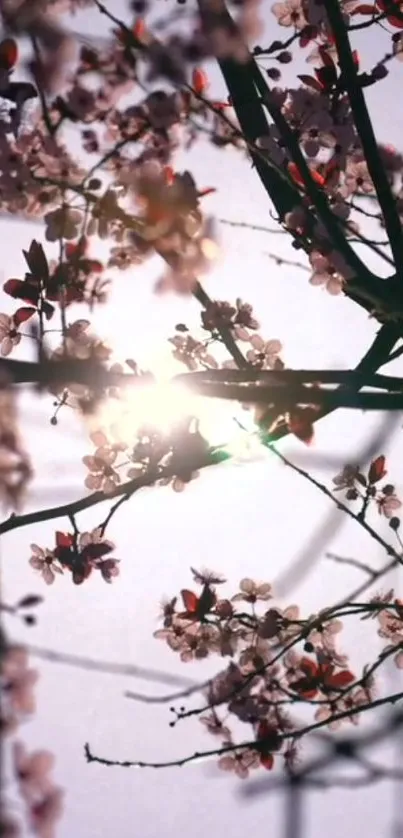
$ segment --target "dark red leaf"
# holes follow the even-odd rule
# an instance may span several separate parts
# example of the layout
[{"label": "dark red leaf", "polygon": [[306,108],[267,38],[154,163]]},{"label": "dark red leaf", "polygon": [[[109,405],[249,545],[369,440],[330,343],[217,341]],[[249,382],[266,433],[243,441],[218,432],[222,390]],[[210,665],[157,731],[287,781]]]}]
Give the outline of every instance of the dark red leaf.
[{"label": "dark red leaf", "polygon": [[56,541],[57,547],[69,547],[73,545],[73,538],[70,534],[57,531],[56,534]]},{"label": "dark red leaf", "polygon": [[355,677],[354,674],[347,670],[343,670],[325,679],[325,684],[330,687],[341,688],[345,687],[355,681]]},{"label": "dark red leaf", "polygon": [[103,270],[103,265],[100,261],[92,259],[85,260],[86,262],[86,269],[91,272],[101,273]]},{"label": "dark red leaf", "polygon": [[260,758],[260,762],[262,766],[263,767],[267,770],[272,770],[274,763],[274,758],[272,754],[268,753],[269,754],[261,754]]},{"label": "dark red leaf", "polygon": [[277,728],[271,723],[264,719],[259,722],[258,724],[256,733],[257,741],[262,741],[262,745],[265,746],[267,751],[278,750],[281,746],[281,736]]},{"label": "dark red leaf", "polygon": [[368,478],[370,485],[378,482],[387,474],[387,470],[385,468],[385,456],[381,455],[374,460],[373,460],[370,466],[368,473]]},{"label": "dark red leaf", "polygon": [[376,14],[377,8],[375,4],[360,4],[353,9],[348,13],[351,15],[355,15],[359,14],[364,15],[371,15]]},{"label": "dark red leaf", "polygon": [[324,46],[320,46],[318,50],[321,58],[325,67],[332,68],[335,72],[335,66],[333,60],[329,54]]},{"label": "dark red leaf", "polygon": [[316,27],[311,25],[307,25],[302,31],[299,37],[299,44],[301,48],[303,48],[308,45],[311,41],[317,37],[318,31]]},{"label": "dark red leaf", "polygon": [[183,602],[187,612],[190,614],[196,613],[198,607],[199,599],[192,591],[185,589],[181,590],[181,594]]},{"label": "dark red leaf", "polygon": [[31,318],[37,311],[37,308],[25,307],[20,308],[14,313],[13,318],[16,325],[17,326]]},{"label": "dark red leaf", "polygon": [[312,411],[308,407],[305,410],[295,411],[289,414],[288,425],[290,432],[303,442],[308,445],[311,443],[314,437],[314,429],[312,421]]},{"label": "dark red leaf", "polygon": [[318,92],[321,92],[323,88],[319,81],[313,77],[305,74],[301,74],[297,76],[302,82],[306,86],[311,88]]},{"label": "dark red leaf", "polygon": [[332,62],[332,67],[326,66],[321,67],[314,70],[316,76],[322,88],[327,88],[331,87],[336,83],[337,79],[337,75],[335,67]]},{"label": "dark red leaf", "polygon": [[35,286],[28,282],[16,279],[11,279],[4,283],[3,288],[4,291],[15,299],[20,299],[29,303],[37,304],[39,296],[39,290],[35,288]]},{"label": "dark red leaf", "polygon": [[72,577],[74,584],[82,584],[85,579],[89,577],[93,569],[90,563],[85,561],[77,564],[73,569],[72,573]]},{"label": "dark red leaf", "polygon": [[46,284],[49,278],[49,272],[47,260],[43,248],[41,244],[34,240],[33,240],[28,251],[23,251],[24,256],[28,266],[32,274],[35,278],[40,278]]},{"label": "dark red leaf", "polygon": [[0,44],[0,69],[11,70],[14,66],[18,58],[18,49],[16,41],[12,38],[5,38]]},{"label": "dark red leaf", "polygon": [[112,548],[111,546],[105,543],[101,543],[97,544],[91,543],[86,545],[82,551],[82,557],[85,557],[85,559],[92,559],[92,560],[100,558],[110,552],[111,552]]}]

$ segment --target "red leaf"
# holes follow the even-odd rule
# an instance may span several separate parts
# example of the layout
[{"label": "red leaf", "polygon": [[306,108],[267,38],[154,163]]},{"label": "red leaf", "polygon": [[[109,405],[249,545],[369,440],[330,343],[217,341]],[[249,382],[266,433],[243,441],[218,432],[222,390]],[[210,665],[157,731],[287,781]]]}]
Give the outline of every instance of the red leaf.
[{"label": "red leaf", "polygon": [[342,670],[342,671],[330,676],[329,678],[325,679],[325,684],[330,687],[342,688],[350,684],[356,680],[354,674],[347,670]]},{"label": "red leaf", "polygon": [[381,11],[386,13],[388,22],[393,26],[397,28],[403,28],[403,14],[401,18],[399,18],[394,16],[393,11],[393,7],[395,4],[390,0],[377,0],[376,5]]},{"label": "red leaf", "polygon": [[16,41],[12,38],[7,38],[0,43],[0,67],[3,69],[10,70],[15,64],[18,58],[18,49]]},{"label": "red leaf", "polygon": [[92,559],[92,560],[100,558],[110,552],[111,552],[112,548],[111,546],[105,543],[101,543],[97,544],[95,543],[91,543],[84,547],[81,555],[87,559]]},{"label": "red leaf", "polygon": [[24,256],[28,266],[33,276],[41,279],[46,283],[49,278],[49,273],[48,264],[42,245],[35,240],[33,240],[28,251],[23,251]]},{"label": "red leaf", "polygon": [[318,50],[321,58],[325,67],[332,68],[335,72],[335,65],[332,58],[331,57],[327,52],[325,47],[321,46]]},{"label": "red leaf", "polygon": [[74,584],[82,584],[85,579],[89,577],[93,569],[91,564],[88,562],[80,562],[80,564],[73,568],[72,577]]},{"label": "red leaf", "polygon": [[[292,162],[288,164],[288,170],[291,176],[295,182],[299,185],[304,185],[304,181],[302,176],[296,164]],[[325,178],[318,172],[312,168],[310,172],[312,179],[317,183],[322,186],[325,182]]]},{"label": "red leaf", "polygon": [[337,75],[335,67],[333,63],[331,67],[327,65],[319,68],[315,68],[314,72],[322,88],[328,88],[335,84],[337,80]]},{"label": "red leaf", "polygon": [[361,14],[362,15],[371,15],[376,14],[377,8],[375,4],[362,4],[357,6],[352,10],[348,13],[351,15]]},{"label": "red leaf", "polygon": [[83,236],[75,243],[69,242],[65,244],[65,255],[67,259],[76,258],[80,256],[84,256],[88,249],[88,237]]},{"label": "red leaf", "polygon": [[16,279],[9,279],[3,286],[3,290],[13,298],[22,300],[29,303],[37,304],[39,296],[39,291],[35,286],[28,282]]},{"label": "red leaf", "polygon": [[73,542],[73,537],[69,534],[64,533],[57,530],[56,535],[56,543],[57,547],[68,547],[72,546]]},{"label": "red leaf", "polygon": [[171,185],[174,183],[175,179],[175,174],[174,169],[170,166],[165,166],[163,170],[163,173],[165,181],[167,185]]},{"label": "red leaf", "polygon": [[146,31],[146,25],[144,19],[140,18],[135,22],[135,23],[132,28],[132,31],[134,35],[138,40],[142,39]]},{"label": "red leaf", "polygon": [[352,53],[352,57],[355,65],[358,70],[359,67],[359,54],[357,50],[354,50]]},{"label": "red leaf", "polygon": [[183,602],[187,612],[190,614],[196,614],[199,602],[199,598],[190,590],[185,589],[181,590],[181,594]]},{"label": "red leaf", "polygon": [[403,19],[398,18],[393,15],[388,15],[387,18],[388,23],[392,26],[399,29],[403,29]]},{"label": "red leaf", "polygon": [[272,770],[274,763],[274,758],[272,754],[268,753],[269,754],[261,754],[260,758],[260,762],[262,766],[263,767],[267,770]]},{"label": "red leaf", "polygon": [[368,476],[369,483],[373,484],[378,482],[387,474],[387,470],[385,468],[385,456],[381,455],[372,461],[369,469]]},{"label": "red leaf", "polygon": [[89,260],[85,260],[87,264],[86,266],[90,272],[101,273],[103,270],[103,265],[100,261],[93,259],[87,259]]},{"label": "red leaf", "polygon": [[291,176],[295,182],[299,185],[304,185],[304,182],[299,170],[296,164],[292,162],[291,161],[288,165],[288,170]]},{"label": "red leaf", "polygon": [[194,68],[192,75],[192,86],[197,94],[200,95],[208,88],[208,79],[207,75],[203,70],[199,68]]},{"label": "red leaf", "polygon": [[302,657],[300,661],[299,666],[306,675],[310,677],[316,677],[318,673],[318,665],[311,659],[306,657]]},{"label": "red leaf", "polygon": [[311,443],[314,437],[314,428],[311,420],[312,418],[312,411],[308,408],[306,409],[290,413],[288,421],[288,427],[291,433],[292,433],[303,442],[308,445]]},{"label": "red leaf", "polygon": [[318,31],[316,27],[311,25],[311,26],[307,25],[302,31],[299,38],[299,44],[302,49],[309,44],[313,40],[317,37]]},{"label": "red leaf", "polygon": [[323,88],[319,81],[313,77],[305,74],[301,74],[297,76],[302,82],[306,86],[311,88],[318,92],[321,92]]},{"label": "red leaf", "polygon": [[35,308],[27,307],[20,308],[14,313],[13,318],[16,325],[17,326],[31,318],[37,311]]}]

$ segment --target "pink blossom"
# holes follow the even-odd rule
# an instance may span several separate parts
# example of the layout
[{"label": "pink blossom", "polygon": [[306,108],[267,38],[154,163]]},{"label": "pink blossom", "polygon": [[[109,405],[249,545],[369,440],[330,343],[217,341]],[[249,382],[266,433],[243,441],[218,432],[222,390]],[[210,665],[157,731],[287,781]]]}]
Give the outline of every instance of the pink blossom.
[{"label": "pink blossom", "polygon": [[62,789],[57,787],[52,787],[48,793],[40,800],[31,807],[30,814],[31,823],[39,838],[55,838],[56,834],[55,829],[57,822],[60,818],[63,810],[63,799],[64,793]]},{"label": "pink blossom", "polygon": [[88,469],[90,473],[85,480],[85,485],[92,490],[101,490],[108,493],[114,490],[121,480],[120,476],[113,466],[118,456],[119,451],[125,450],[125,443],[110,443],[107,437],[101,430],[90,435],[90,438],[97,447],[93,455],[85,455],[82,460]]},{"label": "pink blossom", "polygon": [[12,352],[13,348],[19,344],[21,340],[21,335],[18,331],[13,318],[6,314],[0,312],[0,339],[1,355],[7,356]]},{"label": "pink blossom", "polygon": [[241,592],[232,597],[232,601],[245,601],[254,604],[257,600],[266,601],[272,598],[271,587],[270,583],[257,583],[248,577],[241,580],[239,587]]},{"label": "pink blossom", "polygon": [[35,544],[31,544],[30,548],[33,555],[30,558],[29,563],[34,569],[39,571],[46,584],[53,584],[55,578],[55,574],[63,574],[63,569],[56,563],[54,552],[47,549],[44,549]]},{"label": "pink blossom", "polygon": [[47,794],[52,787],[52,784],[49,776],[54,764],[54,755],[47,751],[35,751],[28,755],[25,747],[22,742],[18,741],[13,744],[13,755],[15,772],[18,778],[21,792],[24,798],[31,802],[36,800],[41,796]]},{"label": "pink blossom", "polygon": [[264,341],[260,335],[255,334],[250,337],[251,349],[245,354],[248,361],[264,368],[273,369],[278,368],[282,363],[279,358],[279,354],[282,350],[282,345],[280,341],[275,339]]},{"label": "pink blossom", "polygon": [[36,704],[33,692],[33,687],[38,678],[38,671],[28,668],[28,655],[24,647],[12,646],[7,652],[3,660],[2,669],[2,676],[5,682],[4,688],[5,692],[9,699],[13,710],[18,713],[24,714],[30,714],[34,712]]},{"label": "pink blossom", "polygon": [[363,194],[370,194],[374,193],[374,186],[365,160],[349,160],[345,171],[344,184],[341,191],[344,196],[347,197],[354,193]]},{"label": "pink blossom", "polygon": [[221,721],[215,711],[213,711],[205,716],[201,716],[199,720],[206,728],[208,732],[215,736],[221,737],[228,740],[230,737],[230,729],[225,725]]},{"label": "pink blossom", "polygon": [[297,30],[302,29],[307,25],[307,21],[305,17],[302,0],[284,0],[284,2],[277,2],[270,8],[277,19],[279,25],[286,27],[292,26]]},{"label": "pink blossom", "polygon": [[218,766],[221,770],[234,772],[240,779],[245,779],[249,776],[250,770],[257,769],[260,765],[260,759],[257,750],[245,749],[234,750],[233,752],[222,755],[218,762]]},{"label": "pink blossom", "polygon": [[378,509],[379,514],[383,514],[387,519],[394,517],[397,511],[402,507],[402,503],[395,493],[381,495],[377,497],[376,501]]},{"label": "pink blossom", "polygon": [[365,478],[361,477],[360,481],[360,471],[359,466],[351,465],[347,465],[333,478],[333,482],[337,490],[354,488],[357,482],[365,482]]}]

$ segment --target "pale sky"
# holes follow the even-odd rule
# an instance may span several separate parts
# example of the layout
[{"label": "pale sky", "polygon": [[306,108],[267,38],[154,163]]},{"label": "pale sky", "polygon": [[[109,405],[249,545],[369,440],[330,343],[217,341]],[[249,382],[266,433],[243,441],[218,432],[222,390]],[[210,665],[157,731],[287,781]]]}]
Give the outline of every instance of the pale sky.
[{"label": "pale sky", "polygon": [[[124,663],[133,663],[201,680],[222,667],[222,660],[184,664],[160,641],[154,639],[160,599],[191,585],[190,567],[211,567],[227,576],[230,594],[244,575],[275,583],[292,565],[334,507],[311,486],[270,458],[258,462],[209,468],[179,496],[169,488],[145,489],[120,508],[107,531],[120,562],[121,576],[108,586],[97,576],[78,589],[64,576],[48,589],[28,564],[30,543],[53,547],[55,529],[68,529],[68,520],[42,523],[2,536],[2,566],[5,600],[11,602],[28,592],[44,595],[37,626],[28,630],[15,620],[6,622],[14,639],[55,650]],[[29,748],[46,747],[56,752],[55,780],[66,789],[65,814],[58,827],[57,838],[101,838],[187,834],[193,838],[218,837],[225,830],[234,838],[252,831],[281,837],[285,806],[281,795],[240,800],[240,782],[215,768],[214,761],[161,771],[109,768],[84,762],[83,744],[87,740],[96,754],[113,759],[165,760],[213,747],[213,741],[196,720],[184,721],[171,730],[169,707],[140,705],[122,696],[128,688],[156,693],[165,689],[124,677],[86,672],[58,664],[35,661],[41,675],[36,689],[38,712],[19,732]],[[264,339],[280,338],[287,367],[354,367],[371,343],[377,325],[358,307],[342,297],[335,299],[308,284],[308,274],[289,267],[277,268],[264,251],[299,259],[284,237],[221,226],[222,254],[218,264],[204,284],[211,297],[233,301],[239,296],[254,305]],[[200,319],[198,303],[174,296],[156,297],[152,288],[160,267],[153,264],[116,276],[110,304],[91,317],[96,332],[115,346],[117,358],[167,364],[171,350],[167,341],[179,321],[196,328]],[[86,494],[82,456],[93,450],[80,420],[65,411],[56,429],[49,425],[53,398],[25,396],[21,400],[22,429],[36,470],[26,511],[74,500]],[[217,186],[217,193],[206,199],[206,210],[220,217],[273,227],[268,201],[250,164],[238,153],[216,151],[204,141],[189,154],[179,155],[177,169],[190,168],[201,187]],[[307,795],[305,838],[365,833],[368,838],[389,835],[392,790],[386,783],[356,792],[342,789]],[[337,599],[360,581],[359,573],[324,560],[326,550],[381,565],[385,556],[358,525],[335,516],[332,535],[301,583],[293,586],[280,604],[298,603],[307,615]],[[339,411],[318,424],[312,455],[330,455],[348,463],[379,426],[383,416]],[[368,97],[379,139],[401,146],[403,111],[395,108],[400,95],[402,64],[391,64],[390,79],[370,89]],[[23,274],[22,250],[34,237],[42,241],[41,229],[13,221],[3,222],[1,281]],[[355,666],[371,661],[379,647],[375,630],[362,623],[345,629],[343,651],[350,652]],[[391,456],[389,479],[403,492],[401,420],[383,452]],[[377,34],[366,32],[362,47],[364,67],[369,68],[385,53]],[[78,515],[80,530],[91,529],[105,517],[106,505]],[[286,439],[280,448],[292,459],[306,463],[307,449],[295,439]],[[105,31],[105,21],[88,12],[76,18],[83,31]],[[311,468],[328,486],[338,469]],[[279,34],[265,4],[268,27],[267,42]],[[224,91],[216,70],[209,73],[214,94]],[[391,530],[374,514],[371,521],[388,540]],[[13,301],[1,293],[0,311],[13,312]],[[285,81],[303,70],[299,63],[288,68]],[[397,361],[389,370],[402,374],[403,362]],[[76,306],[70,319],[87,314]],[[112,4],[117,15],[123,3]]]}]

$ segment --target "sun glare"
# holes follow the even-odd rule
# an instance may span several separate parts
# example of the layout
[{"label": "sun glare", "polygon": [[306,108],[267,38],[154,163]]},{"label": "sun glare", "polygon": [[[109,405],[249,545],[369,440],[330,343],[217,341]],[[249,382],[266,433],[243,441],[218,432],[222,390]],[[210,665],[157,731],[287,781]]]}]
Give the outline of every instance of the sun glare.
[{"label": "sun glare", "polygon": [[129,444],[133,443],[140,429],[145,426],[150,427],[162,433],[169,433],[178,423],[187,418],[195,418],[198,422],[200,432],[212,446],[222,446],[236,459],[255,459],[259,449],[262,454],[262,448],[254,435],[256,430],[251,413],[245,411],[239,406],[226,401],[198,396],[188,390],[185,385],[163,378],[154,383],[138,387],[127,388],[121,399],[111,398],[101,404],[91,424],[99,428],[112,430],[114,437]]}]

